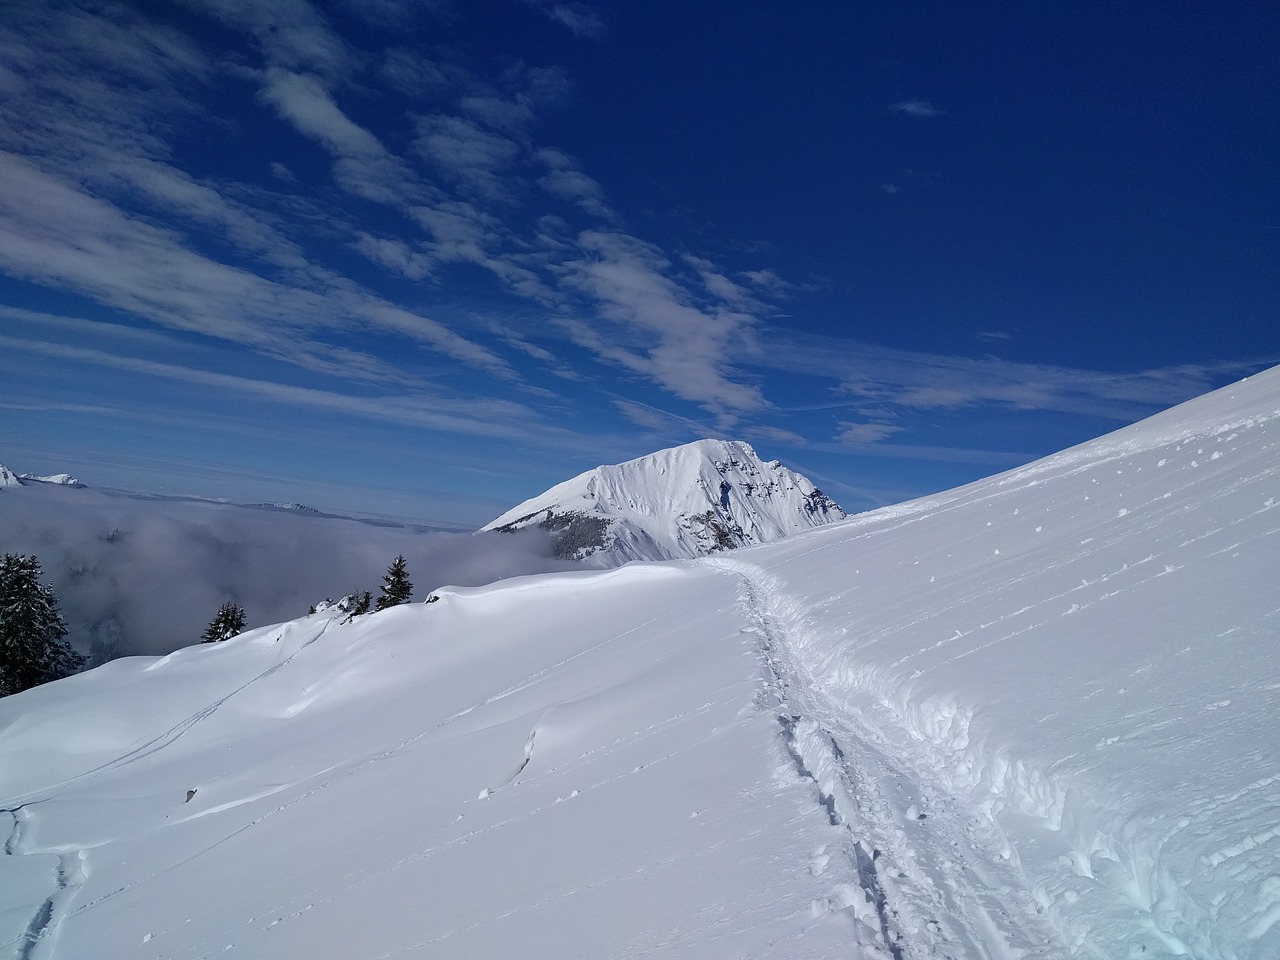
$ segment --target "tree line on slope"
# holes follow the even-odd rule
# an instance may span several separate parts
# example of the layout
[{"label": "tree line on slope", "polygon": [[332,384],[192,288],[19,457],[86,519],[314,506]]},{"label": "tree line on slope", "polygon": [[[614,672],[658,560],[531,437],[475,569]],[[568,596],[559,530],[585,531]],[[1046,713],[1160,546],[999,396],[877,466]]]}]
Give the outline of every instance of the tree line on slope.
[{"label": "tree line on slope", "polygon": [[[339,601],[337,606],[348,613],[347,621],[369,612],[371,604],[379,611],[408,602],[412,595],[413,585],[408,576],[404,555],[397,555],[384,577],[379,596],[374,606],[371,591],[356,591]],[[201,643],[222,642],[245,631],[246,619],[244,609],[229,601],[222,604],[201,637]],[[318,611],[313,605],[307,613],[312,614]]]},{"label": "tree line on slope", "polygon": [[[36,555],[6,554],[0,562],[0,697],[20,692],[43,683],[69,676],[85,668],[88,659],[75,651],[66,640],[68,630],[51,586],[41,582],[41,566]],[[344,598],[349,620],[368,612],[372,604],[378,611],[409,602],[413,591],[404,556],[398,555],[387,570],[375,606],[370,590]],[[228,601],[222,604],[200,638],[201,643],[221,642],[245,632],[246,612],[236,603]]]}]

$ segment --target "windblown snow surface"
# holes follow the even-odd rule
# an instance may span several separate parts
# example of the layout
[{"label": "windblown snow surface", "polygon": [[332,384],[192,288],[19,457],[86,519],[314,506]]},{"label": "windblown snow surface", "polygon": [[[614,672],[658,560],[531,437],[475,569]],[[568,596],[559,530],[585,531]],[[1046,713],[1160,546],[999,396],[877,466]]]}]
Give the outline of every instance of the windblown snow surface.
[{"label": "windblown snow surface", "polygon": [[0,836],[0,950],[19,958],[703,958],[1277,958],[1280,954],[1280,592],[1280,370],[1274,370],[1112,435],[984,482],[722,557],[525,578],[488,587],[439,591],[437,599],[343,622],[334,610],[157,659],[129,659],[0,701]]}]

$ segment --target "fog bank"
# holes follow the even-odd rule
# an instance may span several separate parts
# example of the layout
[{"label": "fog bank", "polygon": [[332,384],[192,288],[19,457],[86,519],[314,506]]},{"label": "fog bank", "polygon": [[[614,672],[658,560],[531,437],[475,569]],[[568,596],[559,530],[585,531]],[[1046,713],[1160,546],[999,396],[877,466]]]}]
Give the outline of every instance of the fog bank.
[{"label": "fog bank", "polygon": [[374,525],[354,520],[204,501],[144,499],[123,494],[39,484],[0,490],[0,553],[35,553],[58,596],[74,647],[99,661],[112,655],[162,654],[195,642],[221,603],[230,600],[244,607],[249,627],[296,618],[317,601],[360,590],[376,592],[389,563],[400,552],[406,559],[416,601],[445,583],[474,586],[511,576],[573,568],[572,564],[550,559],[550,540],[542,534],[473,534]]}]

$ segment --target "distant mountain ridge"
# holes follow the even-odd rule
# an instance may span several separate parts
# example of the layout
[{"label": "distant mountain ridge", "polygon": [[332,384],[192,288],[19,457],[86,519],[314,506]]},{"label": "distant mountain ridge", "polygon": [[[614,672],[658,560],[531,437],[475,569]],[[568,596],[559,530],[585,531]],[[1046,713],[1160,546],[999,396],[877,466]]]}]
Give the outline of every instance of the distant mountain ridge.
[{"label": "distant mountain ridge", "polygon": [[77,478],[65,473],[46,476],[39,476],[28,473],[18,474],[3,465],[0,465],[0,487],[13,486],[22,486],[29,482],[78,487],[85,486]]},{"label": "distant mountain ridge", "polygon": [[555,552],[561,558],[588,562],[594,566],[613,566],[633,560],[658,560],[699,557],[734,548],[768,542],[846,518],[843,509],[805,477],[775,461],[764,462],[746,442],[706,439],[663,450],[617,465],[602,465],[561,483],[510,510],[481,529],[504,532],[535,527],[550,531],[555,538]]}]

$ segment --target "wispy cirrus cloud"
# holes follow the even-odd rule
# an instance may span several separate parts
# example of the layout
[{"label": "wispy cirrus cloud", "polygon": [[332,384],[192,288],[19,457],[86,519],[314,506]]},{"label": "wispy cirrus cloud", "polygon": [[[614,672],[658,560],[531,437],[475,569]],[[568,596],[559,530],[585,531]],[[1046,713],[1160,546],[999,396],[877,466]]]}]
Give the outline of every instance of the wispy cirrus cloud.
[{"label": "wispy cirrus cloud", "polygon": [[[361,322],[416,338],[452,358],[506,378],[514,375],[507,363],[488,349],[429,319],[393,305],[350,284],[336,281],[326,289],[312,289],[275,282],[251,271],[207,258],[193,251],[174,232],[127,216],[113,205],[89,195],[9,154],[0,159],[0,263],[10,272],[37,282],[64,287],[160,324],[254,347],[286,361],[327,368],[331,345],[311,343],[301,333],[346,330]],[[368,357],[365,369],[394,368]]]},{"label": "wispy cirrus cloud", "polygon": [[703,406],[726,423],[732,423],[740,413],[762,410],[769,405],[759,387],[743,380],[734,360],[753,339],[757,320],[744,312],[696,305],[688,291],[666,274],[671,263],[655,248],[621,232],[585,231],[577,240],[582,257],[564,265],[567,282],[595,300],[601,316],[611,322],[607,330],[580,322],[565,326],[573,340],[605,360],[617,363],[649,378],[681,398]]},{"label": "wispy cirrus cloud", "polygon": [[904,428],[893,424],[876,422],[857,422],[841,421],[838,425],[839,432],[836,437],[838,443],[853,445],[861,445],[877,443],[896,433],[902,432]]},{"label": "wispy cirrus cloud", "polygon": [[599,183],[581,171],[575,161],[562,151],[551,148],[542,148],[535,157],[547,167],[547,173],[538,179],[538,184],[549,194],[572,203],[589,215],[608,222],[616,222],[618,218],[606,199],[603,189]]},{"label": "wispy cirrus cloud", "polygon": [[[67,361],[106,367],[132,374],[188,383],[277,403],[386,422],[479,436],[528,438],[530,425],[540,419],[530,408],[507,401],[422,392],[416,395],[399,392],[372,396],[343,393],[254,378],[120,354],[104,350],[0,335],[0,348]],[[562,433],[557,427],[540,425],[536,435],[545,438]]]},{"label": "wispy cirrus cloud", "polygon": [[789,294],[793,289],[793,284],[785,280],[772,270],[765,269],[743,271],[740,275],[747,281],[766,294],[777,297]]},{"label": "wispy cirrus cloud", "polygon": [[785,337],[767,329],[761,333],[761,349],[751,362],[763,367],[830,379],[849,401],[898,415],[908,411],[951,410],[990,405],[1025,411],[1050,411],[1129,421],[1207,391],[1218,377],[1245,374],[1274,361],[1261,358],[1246,361],[1177,366],[1134,372],[1110,372],[1051,365],[1008,362],[989,357],[976,358],[897,349],[850,339],[788,333]]},{"label": "wispy cirrus cloud", "polygon": [[776,426],[759,425],[746,428],[744,432],[749,438],[791,446],[805,446],[809,442],[806,438],[797,432]]},{"label": "wispy cirrus cloud", "polygon": [[569,29],[575,35],[592,39],[600,39],[607,31],[607,26],[602,17],[590,5],[572,0],[525,0],[532,6],[539,10],[550,19]]},{"label": "wispy cirrus cloud", "polygon": [[351,120],[338,106],[330,93],[315,77],[271,67],[266,73],[260,96],[302,133],[323,145],[334,156],[334,179],[345,189],[362,198],[380,203],[394,205],[425,199],[427,192],[410,166],[402,159],[391,154],[371,132]]},{"label": "wispy cirrus cloud", "polygon": [[443,176],[456,185],[465,193],[489,202],[510,202],[512,198],[512,168],[521,153],[521,145],[510,138],[488,131],[469,119],[445,115],[433,115],[419,118],[415,146],[421,156],[433,163]]},{"label": "wispy cirrus cloud", "polygon": [[938,108],[929,101],[917,98],[911,98],[898,101],[891,105],[890,109],[894,112],[912,117],[924,119],[934,118],[945,115],[945,111]]},{"label": "wispy cirrus cloud", "polygon": [[251,37],[262,59],[271,66],[288,71],[304,70],[334,81],[351,76],[358,68],[361,57],[343,41],[322,12],[306,0],[274,0],[270,3],[261,3],[254,0],[181,0],[184,4],[199,14],[214,16],[227,26]]},{"label": "wispy cirrus cloud", "polygon": [[356,250],[370,260],[394,272],[412,280],[420,280],[432,274],[435,261],[432,257],[397,238],[391,237],[376,237],[361,230],[355,237],[353,245]]},{"label": "wispy cirrus cloud", "polygon": [[627,418],[630,422],[644,430],[659,432],[669,429],[673,424],[670,417],[646,405],[627,400],[616,398],[612,401],[615,408]]}]

